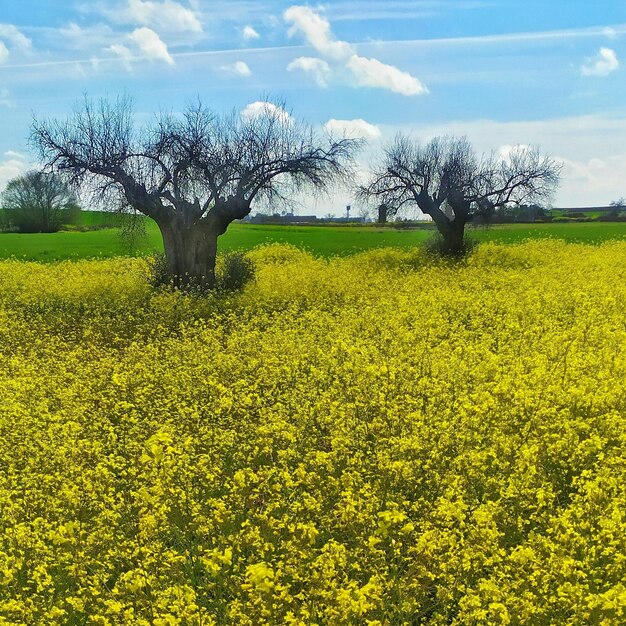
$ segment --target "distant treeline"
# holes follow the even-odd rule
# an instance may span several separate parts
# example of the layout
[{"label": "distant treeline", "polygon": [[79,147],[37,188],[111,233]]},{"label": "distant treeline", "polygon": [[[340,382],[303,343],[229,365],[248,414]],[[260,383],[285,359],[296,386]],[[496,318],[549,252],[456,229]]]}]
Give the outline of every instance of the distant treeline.
[{"label": "distant treeline", "polygon": [[618,222],[626,221],[626,207],[618,206],[581,208],[582,209],[549,209],[536,205],[523,205],[498,208],[492,215],[484,216],[479,216],[475,219],[475,223],[514,223],[581,222],[604,221]]}]

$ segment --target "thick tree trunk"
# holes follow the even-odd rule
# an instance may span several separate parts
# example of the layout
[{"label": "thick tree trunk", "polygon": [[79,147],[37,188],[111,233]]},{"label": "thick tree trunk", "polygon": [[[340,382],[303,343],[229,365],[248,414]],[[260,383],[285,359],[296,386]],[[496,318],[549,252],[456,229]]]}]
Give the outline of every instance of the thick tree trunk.
[{"label": "thick tree trunk", "polygon": [[436,227],[443,239],[443,244],[441,252],[446,255],[455,256],[461,255],[464,250],[464,245],[465,225],[467,220],[464,214],[457,215],[451,220],[443,211],[440,207],[433,204],[427,196],[422,198],[423,202],[417,204],[423,212],[431,216]]},{"label": "thick tree trunk", "polygon": [[449,227],[445,233],[442,233],[444,240],[445,252],[453,256],[457,256],[462,254],[464,250],[465,222],[457,218],[450,221]]},{"label": "thick tree trunk", "polygon": [[217,249],[217,239],[221,233],[219,228],[213,223],[197,223],[187,226],[176,220],[158,222],[163,240],[167,271],[169,277],[175,286],[182,287],[190,286],[210,289],[215,287],[215,268]]},{"label": "thick tree trunk", "polygon": [[463,254],[465,241],[465,226],[466,222],[458,217],[451,220],[445,216],[436,216],[439,218],[434,220],[436,226],[443,239],[443,244],[441,252],[446,255],[457,256]]},{"label": "thick tree trunk", "polygon": [[388,210],[387,205],[383,204],[379,206],[378,211],[378,223],[386,223],[387,221]]}]

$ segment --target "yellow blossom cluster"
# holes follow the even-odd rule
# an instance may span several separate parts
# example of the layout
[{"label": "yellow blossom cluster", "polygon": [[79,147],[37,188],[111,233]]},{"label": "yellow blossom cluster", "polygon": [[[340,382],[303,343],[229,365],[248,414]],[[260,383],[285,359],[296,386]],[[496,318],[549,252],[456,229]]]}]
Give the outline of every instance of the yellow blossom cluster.
[{"label": "yellow blossom cluster", "polygon": [[0,268],[0,625],[188,626],[285,624],[292,625],[624,625],[626,614],[626,244],[581,245],[540,241],[508,246],[484,244],[463,263],[430,262],[418,251],[377,250],[327,261],[288,246],[270,245],[250,252],[257,276],[240,294],[200,296],[150,288],[146,261],[135,259],[40,264],[6,261]]}]

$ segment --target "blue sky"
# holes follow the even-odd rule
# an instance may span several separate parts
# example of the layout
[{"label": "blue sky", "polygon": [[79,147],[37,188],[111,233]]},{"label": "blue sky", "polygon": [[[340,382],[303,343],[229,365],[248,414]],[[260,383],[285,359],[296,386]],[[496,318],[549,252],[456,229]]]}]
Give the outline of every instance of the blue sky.
[{"label": "blue sky", "polygon": [[[269,97],[284,100],[293,114],[319,126],[368,138],[370,144],[361,157],[364,169],[379,148],[400,130],[424,141],[437,134],[466,134],[481,151],[504,151],[516,144],[533,144],[564,162],[563,181],[554,203],[563,206],[604,204],[626,194],[626,0],[365,0],[338,0],[314,5],[275,0],[120,0],[98,1],[0,0],[0,187],[33,164],[27,142],[31,117],[65,116],[84,93],[94,97],[127,93],[134,98],[139,121],[159,110],[178,110],[197,96],[217,110],[240,109]],[[316,207],[317,212],[338,211],[350,199],[340,194]]]}]

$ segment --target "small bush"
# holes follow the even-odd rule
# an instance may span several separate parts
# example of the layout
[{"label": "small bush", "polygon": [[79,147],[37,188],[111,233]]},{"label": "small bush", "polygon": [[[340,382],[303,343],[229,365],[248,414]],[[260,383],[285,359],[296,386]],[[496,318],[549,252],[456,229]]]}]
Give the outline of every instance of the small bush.
[{"label": "small bush", "polygon": [[452,249],[449,244],[441,234],[436,232],[428,239],[423,244],[425,250],[428,255],[449,258],[463,258],[470,254],[477,246],[478,242],[466,234],[463,240],[463,244],[460,250]]},{"label": "small bush", "polygon": [[168,273],[165,254],[161,253],[156,253],[149,258],[149,284],[156,288],[172,284],[171,278]]},{"label": "small bush", "polygon": [[216,269],[216,281],[218,290],[225,291],[240,291],[254,276],[254,265],[251,259],[242,253],[236,252],[226,253]]}]

